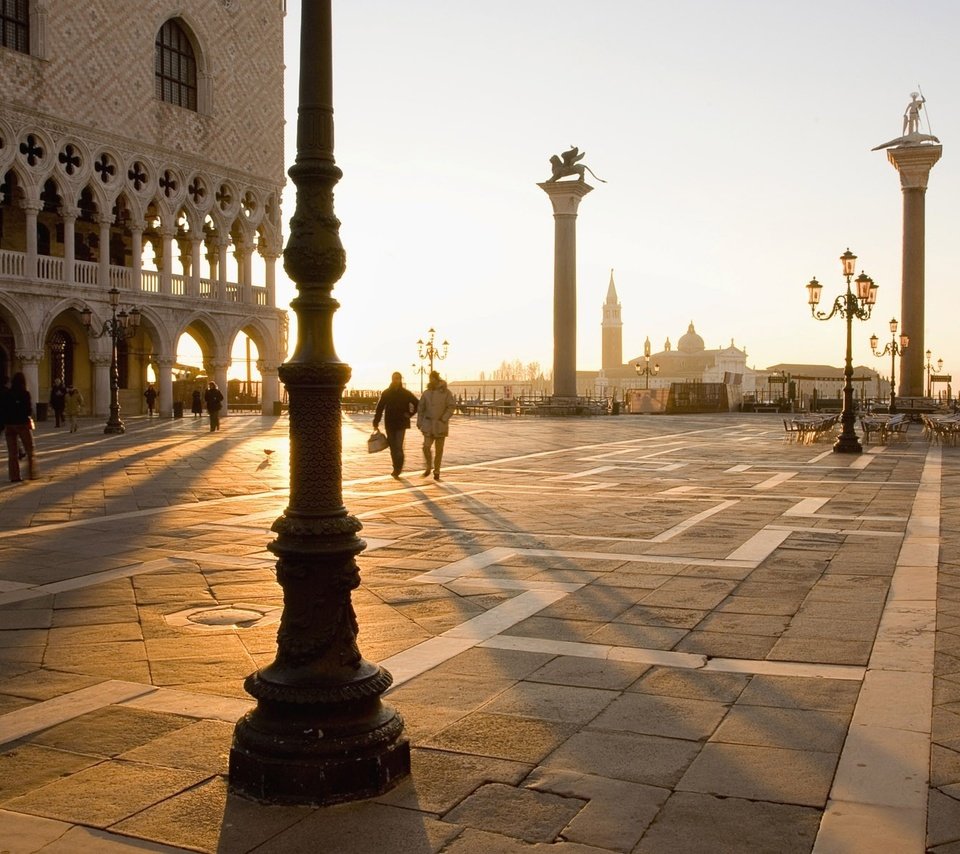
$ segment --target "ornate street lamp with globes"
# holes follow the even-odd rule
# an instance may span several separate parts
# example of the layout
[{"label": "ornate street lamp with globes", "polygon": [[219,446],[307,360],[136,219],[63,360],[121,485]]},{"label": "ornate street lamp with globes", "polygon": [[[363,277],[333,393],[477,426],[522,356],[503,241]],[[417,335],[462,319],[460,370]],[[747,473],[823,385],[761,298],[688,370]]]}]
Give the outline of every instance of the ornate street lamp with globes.
[{"label": "ornate street lamp with globes", "polygon": [[422,338],[417,341],[418,351],[418,356],[421,361],[428,361],[429,365],[428,371],[432,373],[434,369],[434,361],[446,359],[448,353],[449,343],[446,339],[441,344],[442,350],[435,345],[435,329],[431,327],[428,331],[428,338],[425,343]]},{"label": "ornate street lamp with globes", "polygon": [[81,319],[91,338],[99,338],[109,335],[111,339],[110,392],[110,402],[109,415],[104,430],[105,434],[121,434],[125,432],[125,427],[120,417],[119,392],[118,343],[122,340],[133,337],[136,333],[141,321],[141,312],[134,306],[128,312],[122,308],[118,313],[120,291],[116,288],[111,288],[108,292],[109,304],[111,308],[111,317],[104,321],[99,332],[94,331],[92,321],[92,310],[85,306],[81,313]]},{"label": "ornate street lamp with globes", "polygon": [[656,362],[651,369],[650,364],[650,357],[651,347],[648,339],[644,346],[644,362],[642,363],[638,360],[635,365],[635,370],[638,376],[644,378],[644,382],[643,389],[649,389],[649,380],[650,376],[658,376],[660,369],[660,365]]},{"label": "ornate street lamp with globes", "polygon": [[862,453],[862,446],[854,429],[855,415],[853,407],[852,322],[854,317],[863,320],[869,319],[876,300],[877,284],[863,272],[855,279],[856,293],[851,289],[857,258],[848,248],[840,258],[846,283],[846,292],[837,297],[831,310],[827,312],[818,310],[823,286],[814,278],[806,285],[811,313],[815,319],[826,321],[838,314],[846,320],[846,343],[843,396],[841,419],[842,430],[833,447],[833,451],[839,453]]},{"label": "ornate street lamp with globes", "polygon": [[882,357],[888,354],[891,356],[891,381],[889,413],[893,415],[896,411],[896,357],[902,355],[909,345],[909,336],[904,332],[897,339],[898,322],[895,318],[890,321],[889,326],[891,334],[891,341],[885,345],[882,351],[877,350],[879,339],[875,334],[871,336],[870,341],[871,348],[875,356]]}]

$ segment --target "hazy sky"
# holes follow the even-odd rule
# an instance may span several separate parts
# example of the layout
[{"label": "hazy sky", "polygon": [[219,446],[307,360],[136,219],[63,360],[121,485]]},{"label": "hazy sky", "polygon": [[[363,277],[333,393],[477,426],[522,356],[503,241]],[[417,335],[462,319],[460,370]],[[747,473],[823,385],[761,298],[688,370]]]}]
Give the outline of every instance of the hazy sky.
[{"label": "hazy sky", "polygon": [[[748,351],[748,364],[759,369],[780,361],[843,364],[844,323],[811,320],[804,286],[814,274],[824,285],[823,303],[832,302],[844,287],[838,256],[849,246],[880,287],[872,320],[854,325],[854,360],[888,373],[890,363],[869,353],[870,333],[888,339],[888,320],[900,314],[902,196],[897,172],[874,146],[900,135],[903,111],[919,83],[927,100],[929,128],[945,146],[926,195],[926,347],[960,375],[958,202],[960,193],[960,60],[960,6],[955,0],[906,2],[835,0],[790,4],[756,0],[594,0],[488,0],[484,4],[438,0],[334,0],[334,90],[337,163],[344,172],[335,197],[349,269],[333,291],[342,306],[334,319],[338,354],[353,367],[352,387],[382,387],[397,368],[413,387],[417,340],[432,326],[452,345],[441,371],[455,379],[472,378],[514,358],[552,368],[553,220],[549,199],[535,184],[550,176],[549,157],[574,144],[587,153],[584,162],[605,180],[581,203],[578,220],[578,369],[599,368],[601,308],[612,267],[623,310],[624,360],[639,355],[648,334],[657,351],[668,336],[674,344],[692,320],[709,348],[735,343]],[[300,1],[289,0],[286,22],[288,166],[295,154]],[[293,214],[294,196],[289,183],[283,216]]]}]

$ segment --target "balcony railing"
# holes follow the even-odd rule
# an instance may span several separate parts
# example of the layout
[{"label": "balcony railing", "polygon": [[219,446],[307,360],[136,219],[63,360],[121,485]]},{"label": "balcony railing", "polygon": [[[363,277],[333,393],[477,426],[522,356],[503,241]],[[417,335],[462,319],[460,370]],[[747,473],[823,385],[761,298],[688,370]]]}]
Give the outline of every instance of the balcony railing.
[{"label": "balcony railing", "polygon": [[[10,279],[22,281],[36,281],[48,284],[75,285],[98,287],[100,283],[100,264],[96,262],[74,260],[72,282],[67,281],[64,258],[55,256],[38,255],[36,276],[27,276],[26,271],[26,253],[9,250],[0,250],[0,279]],[[161,293],[161,274],[155,270],[140,270],[139,289],[134,281],[133,269],[125,266],[109,265],[107,275],[107,287],[116,288],[125,293]],[[202,277],[199,281],[199,298],[236,303],[242,302],[243,289],[236,283],[224,283],[222,287],[216,280]],[[170,274],[171,295],[179,297],[187,296],[191,287],[190,278],[180,274]],[[266,287],[256,286],[251,288],[253,305],[265,307],[269,305]]]}]

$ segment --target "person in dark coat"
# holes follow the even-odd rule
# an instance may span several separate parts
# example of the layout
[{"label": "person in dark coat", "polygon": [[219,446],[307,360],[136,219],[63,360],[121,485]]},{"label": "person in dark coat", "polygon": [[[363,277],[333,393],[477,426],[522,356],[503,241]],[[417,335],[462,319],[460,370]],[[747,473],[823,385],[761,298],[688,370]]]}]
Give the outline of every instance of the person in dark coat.
[{"label": "person in dark coat", "polygon": [[210,432],[219,431],[220,427],[220,411],[222,407],[223,395],[215,382],[210,381],[204,397],[208,413],[210,417]]},{"label": "person in dark coat", "polygon": [[19,372],[12,377],[10,388],[4,388],[0,397],[0,406],[8,455],[8,468],[10,482],[21,482],[22,478],[19,462],[18,441],[23,444],[28,462],[29,479],[37,478],[37,468],[35,460],[35,448],[33,439],[32,402],[31,395],[27,388],[24,374]]},{"label": "person in dark coat", "polygon": [[402,386],[402,375],[398,372],[393,372],[390,386],[382,392],[375,411],[373,426],[376,431],[383,418],[393,467],[391,475],[394,479],[399,479],[405,460],[403,447],[406,430],[410,428],[410,418],[418,411],[418,401],[414,394]]},{"label": "person in dark coat", "polygon": [[156,390],[152,385],[148,385],[147,389],[144,392],[144,396],[148,409],[148,417],[153,417],[155,404],[158,394]]},{"label": "person in dark coat", "polygon": [[66,389],[64,383],[59,380],[54,381],[51,391],[49,402],[55,416],[55,426],[58,428],[65,424],[66,420],[64,416],[66,401]]},{"label": "person in dark coat", "polygon": [[199,389],[194,389],[192,393],[191,403],[191,407],[194,417],[202,417],[202,396]]}]

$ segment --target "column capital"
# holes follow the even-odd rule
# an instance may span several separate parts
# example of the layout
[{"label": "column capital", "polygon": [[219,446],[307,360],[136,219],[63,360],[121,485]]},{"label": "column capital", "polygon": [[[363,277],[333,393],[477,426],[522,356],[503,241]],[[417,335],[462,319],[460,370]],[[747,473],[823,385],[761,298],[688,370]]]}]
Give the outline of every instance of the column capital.
[{"label": "column capital", "polygon": [[30,351],[17,351],[16,355],[22,364],[38,364],[42,361],[44,354],[42,350],[34,350]]},{"label": "column capital", "polygon": [[540,183],[536,184],[547,193],[552,204],[555,216],[576,216],[579,204],[583,197],[595,188],[581,181],[557,181]]},{"label": "column capital", "polygon": [[63,220],[76,220],[80,213],[80,209],[74,205],[60,205],[59,212]]},{"label": "column capital", "polygon": [[156,356],[152,359],[160,369],[171,369],[176,364],[176,360],[174,358],[165,356]]},{"label": "column capital", "polygon": [[110,367],[112,360],[112,353],[105,353],[91,352],[89,356],[89,360],[93,365],[101,367]]},{"label": "column capital", "polygon": [[278,372],[280,363],[274,361],[259,359],[256,363],[256,367],[261,374],[275,374]]},{"label": "column capital", "polygon": [[926,189],[930,170],[940,158],[942,153],[942,145],[902,145],[887,150],[888,160],[899,172],[902,189]]}]

